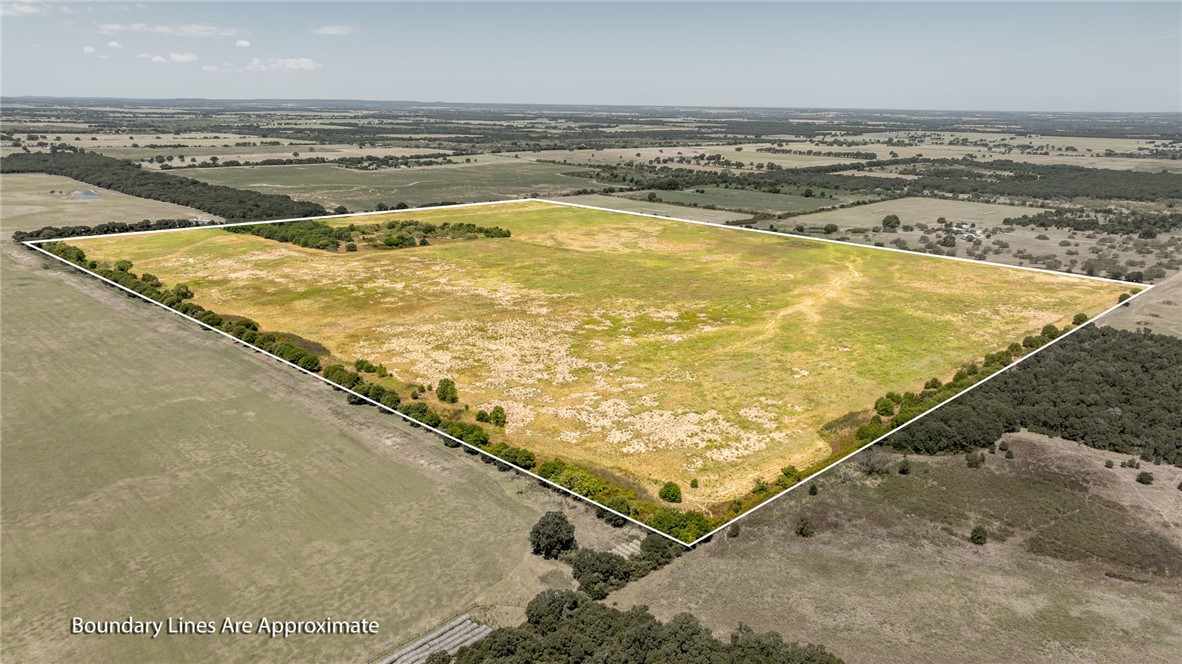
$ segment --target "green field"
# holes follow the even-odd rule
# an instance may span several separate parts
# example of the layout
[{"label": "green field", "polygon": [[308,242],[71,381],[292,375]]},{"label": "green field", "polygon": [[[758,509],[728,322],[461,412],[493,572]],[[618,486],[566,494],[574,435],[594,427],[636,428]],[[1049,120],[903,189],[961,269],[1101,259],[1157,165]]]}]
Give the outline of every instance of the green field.
[{"label": "green field", "polygon": [[485,155],[480,155],[476,164],[373,171],[353,170],[326,164],[306,165],[242,167],[186,170],[181,175],[212,183],[269,193],[286,194],[297,200],[309,200],[331,207],[342,204],[351,210],[373,209],[379,202],[392,206],[399,202],[414,206],[443,201],[473,202],[532,196],[550,196],[596,186],[593,180],[567,174],[578,171],[577,167],[542,164]]},{"label": "green field", "polygon": [[334,221],[341,225],[389,218],[508,227],[512,238],[451,241],[396,251],[326,252],[215,229],[72,241],[100,260],[128,259],[168,283],[186,282],[194,289],[197,303],[219,312],[249,316],[265,329],[292,332],[321,343],[342,361],[364,358],[385,364],[403,385],[455,378],[463,403],[484,410],[500,404],[508,413],[507,439],[546,458],[559,457],[623,478],[651,495],[668,479],[682,484],[686,506],[713,511],[790,464],[802,469],[826,462],[835,452],[819,432],[825,423],[864,410],[888,390],[917,390],[932,376],[948,379],[958,368],[1050,324],[1062,326],[1078,311],[1093,315],[1113,304],[1124,286],[1103,282],[836,244],[532,202],[420,211]]}]

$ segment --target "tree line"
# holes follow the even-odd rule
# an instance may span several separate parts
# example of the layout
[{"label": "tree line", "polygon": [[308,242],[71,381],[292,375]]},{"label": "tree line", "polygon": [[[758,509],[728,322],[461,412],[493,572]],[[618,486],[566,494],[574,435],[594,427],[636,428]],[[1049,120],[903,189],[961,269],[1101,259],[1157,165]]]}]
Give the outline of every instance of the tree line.
[{"label": "tree line", "polygon": [[1089,326],[961,398],[885,439],[886,444],[899,450],[930,454],[971,450],[992,445],[1004,433],[1025,429],[1038,433],[1069,439],[1091,447],[1139,456],[1143,460],[1182,466],[1182,349],[1182,340],[1171,336]]},{"label": "tree line", "polygon": [[546,590],[527,604],[525,622],[516,627],[496,629],[476,643],[462,648],[453,656],[443,653],[431,654],[427,664],[524,664],[538,662],[675,662],[682,664],[839,664],[843,661],[821,646],[786,643],[780,635],[772,632],[758,634],[744,625],[737,628],[726,643],[717,639],[690,614],[682,613],[662,624],[644,606],[623,611],[598,603],[583,593],[561,590]]},{"label": "tree line", "polygon": [[0,173],[45,173],[67,177],[121,193],[190,207],[231,220],[252,220],[317,216],[327,213],[321,205],[304,201],[294,201],[287,195],[269,194],[212,184],[142,168],[138,164],[92,152],[59,150],[54,152],[18,153],[0,158]]},{"label": "tree line", "polygon": [[476,237],[495,238],[512,237],[509,230],[496,226],[488,227],[467,223],[449,223],[436,224],[410,219],[391,220],[385,223],[361,224],[352,223],[346,226],[334,226],[320,220],[310,219],[276,223],[232,226],[224,228],[228,232],[253,235],[280,242],[329,251],[338,251],[344,242],[346,251],[356,251],[358,242],[363,242],[378,249],[395,249],[430,245],[429,239],[463,239]]}]

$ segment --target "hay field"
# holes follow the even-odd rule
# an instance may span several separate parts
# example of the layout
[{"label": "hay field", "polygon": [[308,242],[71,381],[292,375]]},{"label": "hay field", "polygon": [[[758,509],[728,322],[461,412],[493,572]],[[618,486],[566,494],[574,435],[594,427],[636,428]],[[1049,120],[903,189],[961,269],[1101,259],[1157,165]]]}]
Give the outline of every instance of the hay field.
[{"label": "hay field", "polygon": [[180,172],[183,176],[212,183],[276,194],[286,194],[297,200],[309,200],[329,206],[344,205],[351,210],[373,210],[380,201],[392,206],[401,201],[413,206],[443,201],[474,202],[524,197],[536,194],[542,196],[557,195],[596,186],[595,180],[568,174],[581,169],[574,166],[560,166],[479,154],[476,163],[406,169],[386,169],[379,171],[352,170],[328,164],[191,169]]},{"label": "hay field", "polygon": [[509,414],[508,439],[547,458],[557,456],[612,473],[652,492],[667,479],[681,483],[687,507],[708,509],[749,490],[756,478],[773,478],[782,466],[808,467],[829,459],[833,451],[818,431],[828,421],[867,408],[887,390],[914,390],[934,375],[946,380],[957,368],[1051,323],[1062,325],[1079,311],[1095,314],[1113,304],[1123,288],[1116,284],[822,242],[532,202],[391,214],[390,218],[500,225],[512,230],[513,238],[445,242],[407,250],[329,253],[211,229],[74,242],[100,260],[128,259],[169,283],[188,282],[202,306],[255,319],[266,329],[289,331],[322,343],[337,357],[382,362],[402,381],[428,383],[454,377],[462,400],[474,409],[502,405]]}]

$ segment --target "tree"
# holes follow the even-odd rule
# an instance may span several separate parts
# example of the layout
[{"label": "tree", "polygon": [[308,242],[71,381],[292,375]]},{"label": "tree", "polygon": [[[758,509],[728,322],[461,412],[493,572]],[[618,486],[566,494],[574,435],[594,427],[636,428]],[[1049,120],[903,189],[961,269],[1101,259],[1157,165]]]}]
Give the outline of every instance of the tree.
[{"label": "tree", "polygon": [[810,496],[814,496],[818,494],[818,485],[814,482],[809,485],[808,493]]},{"label": "tree", "polygon": [[1059,336],[1060,332],[1056,326],[1052,324],[1046,324],[1041,331],[1041,336],[1049,340],[1053,340]]},{"label": "tree", "polygon": [[813,536],[815,533],[815,528],[811,520],[808,516],[801,516],[798,521],[794,531],[799,536],[807,538]]},{"label": "tree", "polygon": [[577,548],[574,527],[562,512],[556,511],[551,511],[544,514],[532,528],[530,534],[530,541],[534,555],[540,555],[547,559],[555,559],[563,553]]},{"label": "tree", "polygon": [[679,485],[671,481],[665,483],[661,488],[659,492],[659,497],[666,502],[675,503],[680,503],[682,500],[682,493]]},{"label": "tree", "polygon": [[504,408],[499,405],[495,405],[489,415],[489,420],[494,426],[503,427],[506,425],[506,414]]},{"label": "tree", "polygon": [[901,224],[900,218],[894,214],[889,214],[884,217],[881,223],[883,229],[888,232],[895,232]]},{"label": "tree", "polygon": [[823,229],[825,234],[831,234],[836,233],[840,228],[835,224],[830,223],[825,225]]},{"label": "tree", "polygon": [[1147,471],[1143,471],[1136,476],[1136,481],[1141,484],[1146,485],[1151,485],[1154,480],[1153,474]]},{"label": "tree", "polygon": [[1087,314],[1081,313],[1077,313],[1073,318],[1072,324],[1075,326],[1079,326],[1087,322],[1088,318]]},{"label": "tree", "polygon": [[975,526],[970,533],[970,541],[974,544],[979,545],[983,545],[987,542],[988,536],[987,530],[982,526]]},{"label": "tree", "polygon": [[435,390],[437,396],[440,401],[447,403],[456,403],[458,400],[458,393],[454,381],[450,379],[445,378],[440,380]]},{"label": "tree", "polygon": [[911,471],[911,466],[909,461],[906,457],[899,463],[898,473],[901,475],[909,475]]}]

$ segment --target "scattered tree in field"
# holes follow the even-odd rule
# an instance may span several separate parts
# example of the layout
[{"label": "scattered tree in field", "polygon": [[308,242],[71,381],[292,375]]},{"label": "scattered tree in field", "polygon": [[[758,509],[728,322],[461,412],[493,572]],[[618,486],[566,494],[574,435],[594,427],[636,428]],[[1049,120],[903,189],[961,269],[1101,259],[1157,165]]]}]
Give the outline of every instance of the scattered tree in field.
[{"label": "scattered tree in field", "polygon": [[1005,458],[1008,459],[1014,459],[1015,457],[1014,453],[1012,449],[1008,449],[1005,454]]},{"label": "scattered tree in field", "polygon": [[977,469],[984,465],[985,461],[984,453],[980,452],[968,452],[966,455],[966,464],[968,468]]},{"label": "scattered tree in field", "polygon": [[1081,325],[1087,322],[1088,318],[1087,314],[1081,313],[1077,313],[1073,318],[1072,324],[1077,326]]},{"label": "scattered tree in field", "polygon": [[439,400],[446,403],[456,403],[458,400],[458,393],[454,381],[450,379],[445,378],[440,380],[435,389],[436,395]]},{"label": "scattered tree in field", "polygon": [[983,545],[987,542],[988,536],[987,530],[982,526],[975,526],[970,533],[970,541],[974,544],[979,545]]},{"label": "scattered tree in field", "polygon": [[798,521],[794,530],[795,533],[799,536],[807,538],[813,536],[815,533],[815,528],[811,520],[808,516],[801,516]]},{"label": "scattered tree in field", "polygon": [[1110,459],[1105,462],[1104,467],[1109,469],[1114,468],[1114,462]]},{"label": "scattered tree in field", "polygon": [[562,512],[556,511],[550,511],[543,515],[530,531],[530,541],[534,555],[540,555],[547,559],[556,559],[563,553],[575,549],[577,545],[574,527]]},{"label": "scattered tree in field", "polygon": [[814,482],[809,485],[808,492],[810,496],[814,496],[818,494],[818,485]]},{"label": "scattered tree in field", "polygon": [[1136,481],[1141,484],[1146,485],[1151,485],[1154,480],[1154,476],[1151,472],[1145,471],[1141,471],[1136,477]]},{"label": "scattered tree in field", "polygon": [[503,427],[506,425],[506,413],[503,407],[499,405],[495,405],[489,415],[489,420],[494,426]]},{"label": "scattered tree in field", "polygon": [[911,471],[911,466],[910,462],[906,457],[900,463],[898,469],[898,473],[901,475],[909,475]]},{"label": "scattered tree in field", "polygon": [[665,483],[660,490],[658,495],[664,501],[672,503],[680,503],[682,500],[682,492],[680,486],[671,481]]},{"label": "scattered tree in field", "polygon": [[895,232],[901,224],[900,218],[895,214],[889,214],[884,217],[881,223],[883,230],[890,232]]},{"label": "scattered tree in field", "polygon": [[827,224],[823,227],[823,232],[826,234],[831,234],[835,233],[840,229],[837,225],[831,223]]}]

